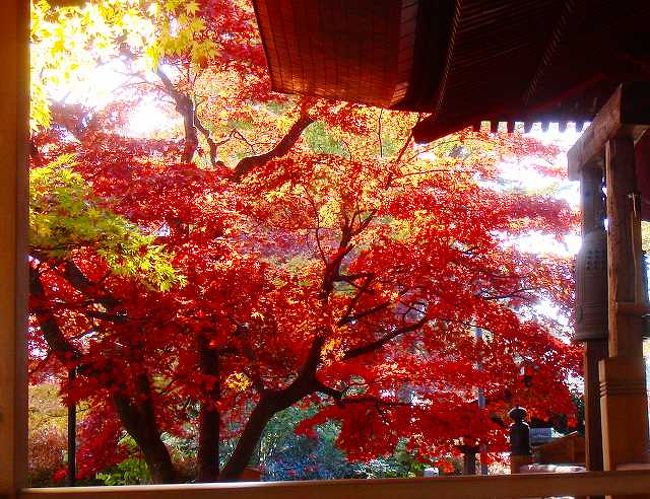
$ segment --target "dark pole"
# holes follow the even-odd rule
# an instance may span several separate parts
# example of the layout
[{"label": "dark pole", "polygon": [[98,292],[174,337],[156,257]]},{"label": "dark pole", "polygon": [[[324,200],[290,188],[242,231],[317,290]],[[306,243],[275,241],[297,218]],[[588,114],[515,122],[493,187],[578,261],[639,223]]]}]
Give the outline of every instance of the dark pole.
[{"label": "dark pole", "polygon": [[[72,402],[68,407],[67,421],[68,451],[68,486],[76,486],[76,403]],[[76,376],[76,368],[71,368],[68,372],[68,383],[69,387],[74,383]]]},{"label": "dark pole", "polygon": [[[480,473],[482,475],[488,475],[488,466],[486,461],[487,455],[487,446],[485,442],[481,442],[479,449]],[[478,386],[477,403],[479,409],[486,409],[486,400],[485,398],[484,389]],[[475,336],[477,343],[483,343],[483,333],[481,327],[475,327]],[[482,363],[478,363],[478,370],[482,370]]]}]

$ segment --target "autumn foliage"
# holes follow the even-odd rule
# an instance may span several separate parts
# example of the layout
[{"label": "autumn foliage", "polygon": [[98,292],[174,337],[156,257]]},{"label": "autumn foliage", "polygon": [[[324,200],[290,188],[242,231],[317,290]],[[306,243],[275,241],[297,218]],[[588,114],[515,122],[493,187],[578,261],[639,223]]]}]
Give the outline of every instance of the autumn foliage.
[{"label": "autumn foliage", "polygon": [[[317,414],[298,426],[307,435],[328,418],[342,422],[337,443],[351,459],[363,460],[391,453],[399,441],[422,460],[438,461],[456,452],[458,443],[482,443],[492,452],[504,450],[508,408],[520,403],[541,419],[574,414],[567,379],[578,374],[578,353],[566,340],[566,327],[539,308],[542,303],[568,317],[572,299],[571,263],[554,255],[522,251],[515,241],[533,232],[562,239],[576,221],[568,205],[548,195],[515,189],[500,177],[500,163],[526,157],[546,173],[557,151],[518,134],[501,136],[464,131],[429,145],[414,145],[409,130],[419,117],[340,103],[289,97],[271,92],[252,9],[241,0],[153,1],[93,1],[83,8],[50,9],[44,1],[35,2],[33,32],[35,48],[31,199],[31,370],[34,381],[59,375],[64,400],[88,405],[79,438],[80,475],[89,475],[125,457],[116,444],[124,430],[136,441],[155,481],[236,479],[245,468],[267,423],[279,412],[294,405],[318,406]],[[57,96],[57,91],[103,66],[112,64],[125,78],[104,103]],[[162,439],[162,433],[197,441],[197,477],[182,477]],[[169,118],[146,133],[131,132],[128,125],[140,106],[155,103]],[[238,437],[235,451],[219,466],[219,441]],[[79,374],[72,386],[62,374],[73,367]],[[488,402],[483,409],[476,402],[479,387]]]}]

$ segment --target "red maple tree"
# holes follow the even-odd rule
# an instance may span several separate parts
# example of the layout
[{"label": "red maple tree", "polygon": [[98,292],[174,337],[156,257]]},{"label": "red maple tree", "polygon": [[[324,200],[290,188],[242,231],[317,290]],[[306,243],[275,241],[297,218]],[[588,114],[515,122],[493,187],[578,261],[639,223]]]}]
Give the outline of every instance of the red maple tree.
[{"label": "red maple tree", "polygon": [[[318,415],[300,425],[302,432],[331,417],[342,422],[338,443],[353,460],[389,454],[400,440],[422,458],[434,459],[454,451],[459,441],[485,444],[492,451],[504,450],[504,412],[517,402],[541,417],[573,413],[567,379],[577,374],[578,354],[563,338],[560,324],[539,311],[538,304],[548,300],[567,315],[572,301],[570,261],[522,251],[513,241],[534,231],[561,238],[576,221],[567,205],[548,196],[521,193],[500,182],[499,163],[504,157],[552,157],[557,151],[518,135],[494,136],[464,132],[428,146],[415,146],[408,131],[417,117],[331,102],[289,98],[270,93],[251,9],[236,0],[203,0],[183,14],[203,23],[192,32],[191,42],[161,49],[152,74],[104,106],[52,103],[52,125],[33,134],[33,185],[31,268],[31,344],[33,377],[75,367],[79,374],[74,383],[61,382],[68,403],[84,401],[90,409],[82,424],[81,473],[90,473],[122,458],[114,445],[123,427],[135,439],[156,482],[174,482],[181,477],[161,436],[163,432],[197,440],[198,481],[235,480],[246,467],[267,423],[280,411],[297,404],[317,404]],[[177,134],[134,138],[124,134],[130,111],[139,101],[167,98],[182,121]],[[239,443],[221,470],[219,466],[219,440],[233,428]],[[125,42],[115,49],[128,62],[142,56]],[[476,404],[476,388],[482,388],[488,402],[484,409]],[[180,6],[172,6],[165,19],[178,17]],[[483,341],[476,341],[475,329],[483,331]]]}]

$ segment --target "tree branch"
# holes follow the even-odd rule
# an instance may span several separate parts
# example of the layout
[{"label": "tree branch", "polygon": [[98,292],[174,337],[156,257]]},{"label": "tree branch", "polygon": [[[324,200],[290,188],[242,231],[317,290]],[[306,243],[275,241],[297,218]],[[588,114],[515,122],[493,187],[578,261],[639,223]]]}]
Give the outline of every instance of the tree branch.
[{"label": "tree branch", "polygon": [[199,145],[197,131],[195,125],[195,107],[191,98],[187,95],[177,90],[170,78],[159,67],[154,71],[160,79],[164,87],[165,92],[173,98],[176,105],[176,110],[182,115],[184,123],[185,142],[181,159],[182,162],[189,163],[192,159]]},{"label": "tree branch", "polygon": [[273,159],[286,155],[298,140],[305,128],[315,121],[307,115],[301,115],[295,123],[290,128],[283,138],[269,151],[263,154],[246,157],[241,159],[234,169],[232,178],[235,182],[239,182],[252,170],[263,165]]},{"label": "tree branch", "polygon": [[38,270],[30,266],[29,284],[31,298],[36,301],[37,305],[31,307],[31,311],[35,315],[47,345],[61,363],[65,365],[72,362],[77,363],[81,358],[81,353],[65,336],[51,310],[51,307],[47,306],[47,297]]},{"label": "tree branch", "polygon": [[347,324],[378,312],[387,308],[391,303],[391,301],[386,301],[381,303],[362,311],[360,311],[354,314],[349,313],[339,320],[337,324],[338,326],[342,326]]},{"label": "tree branch", "polygon": [[383,336],[377,340],[349,350],[343,355],[343,360],[347,360],[376,351],[398,336],[414,331],[422,327],[426,322],[426,317],[415,323],[405,326]]}]

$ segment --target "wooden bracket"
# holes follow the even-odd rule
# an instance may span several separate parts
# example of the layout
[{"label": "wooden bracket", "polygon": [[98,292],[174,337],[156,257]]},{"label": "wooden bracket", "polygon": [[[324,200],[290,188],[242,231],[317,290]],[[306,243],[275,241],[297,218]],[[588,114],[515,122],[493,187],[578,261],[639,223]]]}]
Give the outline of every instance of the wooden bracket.
[{"label": "wooden bracket", "polygon": [[587,129],[573,147],[567,152],[568,162],[568,175],[571,180],[578,180],[581,169],[588,167],[602,167],[602,158],[605,145],[611,139],[617,137],[631,137],[636,143],[650,126],[650,82],[638,82],[621,84],[597,114]]}]

